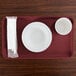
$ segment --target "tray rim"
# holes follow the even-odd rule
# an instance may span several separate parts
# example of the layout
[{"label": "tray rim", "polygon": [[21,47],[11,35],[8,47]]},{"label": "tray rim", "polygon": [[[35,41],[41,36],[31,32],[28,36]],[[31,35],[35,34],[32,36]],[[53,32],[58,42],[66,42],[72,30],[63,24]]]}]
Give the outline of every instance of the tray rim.
[{"label": "tray rim", "polygon": [[[72,31],[72,37],[71,41],[72,45],[71,43],[72,47],[71,45],[72,52],[71,50],[71,56],[64,57],[66,56],[62,57],[57,57],[45,58],[35,58],[38,59],[63,59],[67,58],[67,59],[73,56],[74,48],[73,49],[74,43],[73,44],[74,40],[74,22],[73,18],[69,16],[70,17],[66,16],[59,16],[61,17],[57,16],[56,17],[52,16],[16,16],[19,18],[32,17],[48,17],[57,18],[66,17],[71,19],[72,21],[73,26],[72,29],[73,33]],[[2,56],[6,59],[12,59],[8,57],[5,57],[8,55],[4,56],[3,53],[3,49],[4,51],[3,47],[4,46],[3,43],[4,45],[3,40],[4,35],[3,37],[4,33],[2,36]],[[3,29],[4,21],[6,17],[5,15],[2,19],[1,24],[2,22],[2,31],[3,33]],[[11,58],[14,59],[35,59],[33,58],[22,58],[19,57],[15,58]],[[9,17],[10,17],[10,16],[9,15]]]}]

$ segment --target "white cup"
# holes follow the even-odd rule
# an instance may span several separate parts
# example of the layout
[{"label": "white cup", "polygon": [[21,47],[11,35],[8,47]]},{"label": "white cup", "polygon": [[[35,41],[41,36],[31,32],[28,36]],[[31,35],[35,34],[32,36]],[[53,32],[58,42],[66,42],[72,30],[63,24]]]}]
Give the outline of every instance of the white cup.
[{"label": "white cup", "polygon": [[58,34],[63,35],[67,35],[71,32],[72,28],[72,23],[68,18],[64,17],[61,17],[63,18],[59,18],[56,22],[55,25],[55,29]]}]

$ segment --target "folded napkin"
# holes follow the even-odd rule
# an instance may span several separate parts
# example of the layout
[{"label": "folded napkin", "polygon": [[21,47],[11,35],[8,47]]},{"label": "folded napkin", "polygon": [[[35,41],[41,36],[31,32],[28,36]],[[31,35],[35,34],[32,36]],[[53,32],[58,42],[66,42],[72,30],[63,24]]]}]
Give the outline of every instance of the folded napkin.
[{"label": "folded napkin", "polygon": [[13,58],[18,57],[17,48],[17,34],[16,36],[17,32],[17,23],[16,25],[17,21],[17,17],[11,16],[7,17],[6,16],[7,22],[7,47],[8,57],[9,57]]}]

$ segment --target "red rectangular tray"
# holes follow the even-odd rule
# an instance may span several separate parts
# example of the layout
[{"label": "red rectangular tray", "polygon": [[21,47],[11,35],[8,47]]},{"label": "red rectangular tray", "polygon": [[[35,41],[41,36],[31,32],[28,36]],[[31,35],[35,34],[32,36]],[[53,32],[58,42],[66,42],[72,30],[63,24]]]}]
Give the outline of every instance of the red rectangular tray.
[{"label": "red rectangular tray", "polygon": [[[41,16],[20,16],[19,18],[18,16],[17,23],[17,35],[18,39],[17,37],[18,41],[18,52],[19,56],[18,59],[45,59],[60,58],[71,57],[73,53],[73,28],[70,34],[64,36],[57,34],[54,27],[55,25],[56,20],[61,17],[55,17],[45,16],[47,17]],[[33,53],[27,50],[24,46],[21,40],[21,37],[22,31],[26,25],[32,22],[34,22],[35,21],[39,21],[44,23],[48,25],[47,26],[51,29],[53,37],[52,44],[46,51],[39,53]],[[7,34],[6,29],[6,18],[4,17],[2,21],[2,54],[4,58],[8,58],[7,53],[7,38],[6,40],[7,36],[6,38]],[[72,18],[67,17],[72,21],[73,24],[73,22]],[[74,25],[73,26],[74,28]]]}]

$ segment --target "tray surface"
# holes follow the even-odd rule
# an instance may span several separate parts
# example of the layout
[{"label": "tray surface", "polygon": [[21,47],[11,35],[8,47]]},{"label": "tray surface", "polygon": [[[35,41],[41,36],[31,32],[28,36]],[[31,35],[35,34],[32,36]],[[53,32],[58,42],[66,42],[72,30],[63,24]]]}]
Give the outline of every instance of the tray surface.
[{"label": "tray surface", "polygon": [[[22,17],[18,17],[17,24],[17,32],[18,46],[18,51],[19,57],[17,58],[22,59],[46,59],[57,58],[61,58],[68,57],[72,56],[73,50],[73,28],[72,30],[69,34],[64,36],[57,34],[57,32],[55,30],[55,23],[57,19],[62,18],[60,17],[50,17],[36,16],[20,16]],[[53,37],[51,46],[45,51],[40,53],[33,53],[27,50],[24,46],[21,39],[22,32],[25,26],[30,23],[35,21],[36,21],[37,21],[45,23],[51,30],[52,32]],[[5,17],[2,21],[2,53],[4,58],[8,58],[7,53],[7,42],[6,39],[7,41],[6,36],[7,36],[6,29],[6,20]],[[73,20],[70,18],[69,18],[72,22],[73,24]]]}]

